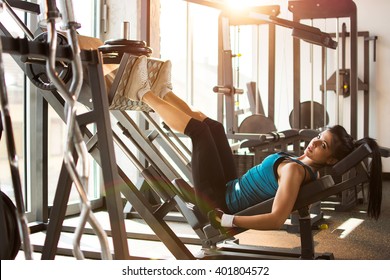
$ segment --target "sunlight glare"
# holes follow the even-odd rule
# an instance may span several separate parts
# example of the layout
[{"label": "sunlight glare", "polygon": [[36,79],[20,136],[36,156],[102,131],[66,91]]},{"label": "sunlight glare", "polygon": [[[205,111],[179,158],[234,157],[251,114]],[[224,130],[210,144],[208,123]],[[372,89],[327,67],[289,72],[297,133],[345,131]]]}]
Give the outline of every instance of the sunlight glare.
[{"label": "sunlight glare", "polygon": [[365,221],[364,220],[355,218],[351,218],[349,219],[337,228],[337,229],[342,231],[340,235],[341,240],[342,239],[346,237],[361,224]]},{"label": "sunlight glare", "polygon": [[225,0],[225,3],[232,9],[241,10],[246,8],[255,6],[259,5],[259,1],[253,0]]}]

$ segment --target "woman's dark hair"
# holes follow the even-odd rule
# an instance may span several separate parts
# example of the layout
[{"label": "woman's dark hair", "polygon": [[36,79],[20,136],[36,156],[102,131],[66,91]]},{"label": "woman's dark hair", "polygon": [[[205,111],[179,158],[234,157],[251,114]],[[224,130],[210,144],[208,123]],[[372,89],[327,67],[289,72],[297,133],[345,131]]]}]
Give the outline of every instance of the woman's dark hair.
[{"label": "woman's dark hair", "polygon": [[379,147],[377,143],[374,139],[367,137],[361,139],[356,141],[349,135],[343,127],[339,125],[336,125],[328,129],[335,137],[333,137],[332,150],[333,148],[333,157],[338,160],[342,159],[350,153],[356,148],[363,144],[368,144],[372,151],[371,158],[370,168],[369,173],[370,181],[369,179],[368,201],[369,201],[368,208],[368,215],[373,218],[377,220],[379,218],[381,210],[382,194],[382,167],[381,156]]}]

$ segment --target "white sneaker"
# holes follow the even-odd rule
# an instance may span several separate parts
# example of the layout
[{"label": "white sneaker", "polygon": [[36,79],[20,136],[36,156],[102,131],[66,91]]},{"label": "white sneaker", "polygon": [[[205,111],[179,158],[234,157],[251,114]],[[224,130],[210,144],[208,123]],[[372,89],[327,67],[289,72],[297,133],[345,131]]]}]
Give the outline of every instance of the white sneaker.
[{"label": "white sneaker", "polygon": [[156,95],[162,98],[169,92],[173,89],[171,81],[171,67],[172,65],[170,60],[166,60],[162,65],[159,71],[156,79],[151,88],[151,91]]},{"label": "white sneaker", "polygon": [[142,99],[143,95],[151,90],[149,81],[148,77],[147,62],[147,57],[143,55],[143,56],[138,57],[133,66],[126,85],[124,94],[127,98],[138,101]]}]

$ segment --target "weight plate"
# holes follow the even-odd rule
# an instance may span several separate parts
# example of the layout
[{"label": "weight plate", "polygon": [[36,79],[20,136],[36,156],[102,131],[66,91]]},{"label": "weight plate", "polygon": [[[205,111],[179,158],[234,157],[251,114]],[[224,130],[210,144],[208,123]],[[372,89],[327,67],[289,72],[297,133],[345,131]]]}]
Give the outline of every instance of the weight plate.
[{"label": "weight plate", "polygon": [[131,40],[123,39],[109,39],[111,40],[107,40],[103,43],[106,45],[129,45],[141,47],[146,47],[146,42],[144,41]]},{"label": "weight plate", "polygon": [[[5,235],[7,236],[8,240],[7,244],[2,244],[1,248],[2,252],[1,253],[2,259],[15,259],[16,255],[17,255],[21,245],[21,241],[19,233],[17,218],[16,213],[16,208],[13,203],[8,196],[1,192],[1,202],[3,205],[3,210],[5,221],[5,228],[1,227],[0,230],[5,231]],[[4,242],[4,240],[0,240],[0,242]]]},{"label": "weight plate", "polygon": [[[46,69],[46,61],[41,61],[36,63],[32,62],[28,62],[26,65],[26,73],[28,77],[34,85],[41,89],[46,90],[52,90],[56,87],[53,85],[48,77]],[[64,81],[65,84],[70,80],[72,75],[71,64],[67,62],[62,61],[62,62],[58,61],[56,64],[56,71],[60,79]],[[68,45],[67,38],[58,32],[57,37],[57,45]],[[34,40],[39,42],[46,43],[47,41],[47,33],[45,32],[38,35]]]}]

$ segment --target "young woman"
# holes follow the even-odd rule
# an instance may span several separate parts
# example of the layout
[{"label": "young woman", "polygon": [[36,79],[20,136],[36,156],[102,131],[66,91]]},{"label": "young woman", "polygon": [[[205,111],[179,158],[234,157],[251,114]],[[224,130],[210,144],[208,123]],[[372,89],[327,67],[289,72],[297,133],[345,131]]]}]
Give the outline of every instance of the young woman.
[{"label": "young woman", "polygon": [[[170,61],[166,61],[161,68],[154,84],[150,87],[147,71],[147,57],[140,56],[132,67],[125,94],[132,100],[141,100],[147,104],[173,129],[190,137],[192,141],[192,169],[197,205],[205,214],[214,209],[221,209],[216,212],[218,221],[225,227],[236,227],[256,229],[279,229],[291,213],[301,185],[316,179],[318,170],[325,166],[334,164],[353,151],[355,147],[367,142],[374,151],[371,166],[371,179],[369,190],[369,197],[368,214],[378,220],[381,208],[382,183],[381,176],[381,157],[376,142],[369,137],[355,142],[343,127],[337,125],[323,132],[313,139],[305,150],[303,155],[297,158],[285,153],[277,153],[269,156],[259,165],[252,168],[242,177],[238,179],[232,153],[222,124],[209,118],[202,113],[192,109],[172,92],[170,71],[171,67]],[[271,197],[275,197],[271,213],[251,216],[237,216],[231,215],[246,208],[261,202]]]}]

